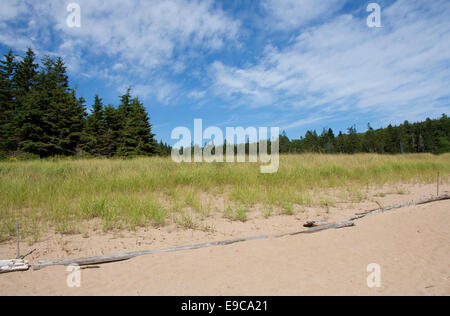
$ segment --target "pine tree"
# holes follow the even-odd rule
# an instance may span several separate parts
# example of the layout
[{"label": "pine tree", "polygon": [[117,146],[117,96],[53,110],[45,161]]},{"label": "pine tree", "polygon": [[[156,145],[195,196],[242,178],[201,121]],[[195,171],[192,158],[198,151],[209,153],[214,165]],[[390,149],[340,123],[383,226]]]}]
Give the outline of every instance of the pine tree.
[{"label": "pine tree", "polygon": [[116,155],[119,146],[121,130],[122,130],[123,119],[122,116],[116,108],[111,105],[107,105],[104,110],[104,118],[106,127],[106,131],[104,139],[105,139],[105,150],[104,154],[108,157],[112,157]]},{"label": "pine tree", "polygon": [[16,127],[14,123],[15,105],[13,82],[13,78],[16,70],[17,64],[15,61],[15,57],[11,49],[9,53],[4,56],[4,60],[0,60],[0,152],[13,151],[17,148],[18,140],[16,136]]},{"label": "pine tree", "polygon": [[337,152],[340,153],[345,153],[345,141],[344,136],[341,130],[337,138]]},{"label": "pine tree", "polygon": [[328,130],[324,129],[322,134],[321,137],[321,143],[322,151],[326,153],[330,154],[335,152],[335,136],[333,131],[330,127]]},{"label": "pine tree", "polygon": [[[280,153],[289,153],[290,151],[290,141],[285,131],[283,131],[281,135],[279,137],[279,142],[280,142],[279,146]],[[249,153],[249,149],[250,145],[249,143],[246,147],[246,153]]]},{"label": "pine tree", "polygon": [[361,151],[361,143],[359,137],[357,133],[356,126],[351,126],[353,127],[348,128],[348,134],[346,138],[345,147],[345,152],[351,154],[356,153]]},{"label": "pine tree", "polygon": [[29,48],[24,58],[18,63],[16,73],[14,74],[13,81],[15,88],[14,92],[16,101],[15,124],[17,128],[15,132],[18,139],[18,149],[22,151],[40,155],[42,150],[46,145],[45,143],[46,139],[42,137],[45,126],[40,122],[43,115],[40,95],[37,89],[38,73],[38,65],[36,61],[35,53]]},{"label": "pine tree", "polygon": [[85,127],[83,132],[82,141],[82,149],[92,155],[96,156],[109,155],[106,140],[107,127],[105,121],[104,106],[101,98],[96,94],[94,104],[92,108],[92,113],[87,118]]},{"label": "pine tree", "polygon": [[153,155],[157,153],[157,144],[151,131],[151,126],[148,115],[143,105],[138,98],[131,99],[130,89],[128,89],[127,93],[121,97],[121,105],[119,106],[119,110],[124,120],[123,128],[120,137],[120,142],[117,155],[126,157],[130,156],[149,155]]},{"label": "pine tree", "polygon": [[17,99],[24,96],[31,91],[36,84],[36,81],[38,73],[38,69],[39,65],[36,62],[36,56],[33,50],[30,47],[22,61],[18,63],[16,72],[13,79],[14,83],[16,87],[16,93]]},{"label": "pine tree", "polygon": [[373,153],[377,151],[376,148],[376,138],[374,129],[371,126],[369,122],[368,125],[368,129],[364,138],[364,151],[368,152],[369,153]]},{"label": "pine tree", "polygon": [[22,107],[20,118],[20,139],[19,147],[22,151],[39,155],[42,157],[46,157],[54,155],[74,155],[79,144],[85,113],[83,99],[77,99],[75,91],[68,88],[69,84],[64,63],[60,58],[54,60],[47,56],[43,61],[43,68],[35,77],[35,83],[31,89],[21,97]]}]

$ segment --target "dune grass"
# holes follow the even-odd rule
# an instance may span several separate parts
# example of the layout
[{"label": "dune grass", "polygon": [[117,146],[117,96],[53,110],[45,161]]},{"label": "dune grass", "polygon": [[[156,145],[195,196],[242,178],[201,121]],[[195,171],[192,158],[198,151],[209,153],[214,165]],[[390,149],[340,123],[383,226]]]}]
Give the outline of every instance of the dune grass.
[{"label": "dune grass", "polygon": [[[175,164],[168,158],[139,158],[131,160],[43,160],[0,163],[0,242],[15,236],[15,223],[18,218],[21,222],[23,234],[35,240],[50,228],[62,233],[81,233],[83,223],[97,222],[104,231],[123,229],[135,230],[138,226],[161,226],[171,223],[176,223],[185,228],[197,228],[196,218],[205,218],[218,211],[223,212],[223,216],[234,220],[245,221],[249,209],[257,205],[263,206],[265,217],[275,214],[274,209],[289,215],[294,213],[293,205],[330,207],[337,199],[344,200],[361,200],[365,198],[364,190],[397,183],[435,183],[438,170],[443,182],[447,182],[450,174],[450,154],[435,156],[426,154],[389,156],[364,154],[358,155],[325,155],[308,154],[293,156],[281,156],[279,172],[273,174],[261,174],[258,164]],[[225,206],[221,208],[215,202],[218,197],[223,199]]]}]

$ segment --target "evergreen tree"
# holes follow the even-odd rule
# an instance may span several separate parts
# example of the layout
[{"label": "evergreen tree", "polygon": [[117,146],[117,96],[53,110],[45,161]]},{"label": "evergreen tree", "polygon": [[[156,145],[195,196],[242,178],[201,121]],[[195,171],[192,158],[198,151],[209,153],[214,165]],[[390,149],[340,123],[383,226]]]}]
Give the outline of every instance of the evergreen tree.
[{"label": "evergreen tree", "polygon": [[[281,135],[279,137],[280,144],[278,145],[280,146],[279,149],[280,153],[289,153],[290,151],[290,141],[285,131],[283,131]],[[249,143],[246,147],[246,153],[249,153],[249,149],[250,145]]]},{"label": "evergreen tree", "polygon": [[320,147],[321,147],[320,151],[323,152],[330,154],[335,152],[335,136],[333,131],[330,127],[328,130],[324,129],[321,136],[320,137]]},{"label": "evergreen tree", "polygon": [[[158,144],[158,149],[157,151],[159,155],[164,157],[166,156],[170,156],[172,151],[172,147],[165,143],[161,140],[160,141]],[[214,154],[216,148],[214,148],[212,153]]]},{"label": "evergreen tree", "polygon": [[341,130],[337,138],[337,152],[340,153],[345,153],[345,143],[344,136]]},{"label": "evergreen tree", "polygon": [[118,150],[123,120],[122,122],[122,117],[117,109],[113,105],[109,105],[105,107],[104,114],[104,118],[106,127],[105,140],[105,155],[108,157],[112,157],[116,155]]},{"label": "evergreen tree", "polygon": [[87,152],[95,156],[106,156],[109,154],[107,146],[108,147],[106,139],[107,127],[105,120],[104,106],[101,98],[96,94],[94,104],[92,108],[92,113],[87,118],[85,127],[83,132],[82,141],[82,147],[83,151]]},{"label": "evergreen tree", "polygon": [[151,131],[151,126],[148,115],[143,105],[138,98],[131,99],[130,92],[130,88],[126,94],[121,97],[121,104],[119,107],[119,111],[124,120],[123,128],[120,135],[120,143],[118,149],[118,156],[124,156],[153,155],[157,153],[157,144]]},{"label": "evergreen tree", "polygon": [[16,136],[16,131],[14,122],[15,116],[15,104],[13,84],[13,78],[16,70],[17,64],[15,61],[15,57],[11,49],[9,53],[4,56],[4,60],[0,60],[0,152],[13,151],[17,148],[18,140]]},{"label": "evergreen tree", "polygon": [[353,127],[348,128],[348,134],[346,138],[346,140],[344,144],[345,148],[345,152],[351,154],[356,153],[361,151],[361,143],[359,137],[357,133],[356,126],[351,126]]},{"label": "evergreen tree", "polygon": [[36,81],[38,73],[38,68],[39,66],[36,62],[36,56],[33,50],[30,47],[22,61],[18,63],[16,72],[13,79],[16,89],[16,96],[18,99],[27,95],[33,88],[36,84]]},{"label": "evergreen tree", "polygon": [[307,132],[304,139],[304,146],[306,151],[311,152],[319,152],[320,145],[319,144],[319,138],[316,131],[307,131]]},{"label": "evergreen tree", "polygon": [[36,77],[34,86],[25,95],[21,96],[21,113],[19,121],[20,137],[19,147],[22,151],[31,153],[46,157],[54,155],[71,155],[75,154],[80,139],[85,113],[83,99],[77,99],[75,91],[69,89],[68,78],[66,74],[66,68],[63,61],[59,58],[54,60],[47,56],[43,61],[43,67]]},{"label": "evergreen tree", "polygon": [[368,125],[368,129],[365,136],[364,141],[364,145],[363,147],[364,151],[369,152],[367,153],[372,153],[376,152],[376,139],[374,130],[371,126],[369,122]]}]

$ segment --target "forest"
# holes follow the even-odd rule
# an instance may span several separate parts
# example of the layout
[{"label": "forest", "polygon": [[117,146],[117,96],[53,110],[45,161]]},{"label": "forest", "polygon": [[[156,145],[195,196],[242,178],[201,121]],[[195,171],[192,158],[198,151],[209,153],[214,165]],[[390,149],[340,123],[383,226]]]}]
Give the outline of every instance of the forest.
[{"label": "forest", "polygon": [[138,98],[131,95],[131,87],[121,96],[119,106],[104,105],[99,95],[95,96],[95,101],[88,114],[85,98],[77,96],[76,90],[70,87],[66,66],[62,58],[53,58],[46,56],[39,65],[32,49],[28,49],[24,58],[18,58],[11,50],[0,62],[0,157],[12,156],[31,158],[42,158],[58,156],[126,157],[139,156],[166,155],[170,153],[170,147],[155,140],[149,116],[144,105]]},{"label": "forest", "polygon": [[302,153],[306,152],[315,153],[344,153],[348,154],[361,153],[395,154],[414,153],[427,153],[440,154],[450,152],[450,120],[445,113],[440,119],[432,119],[428,118],[423,122],[411,123],[407,121],[398,126],[394,126],[390,125],[386,128],[382,128],[375,130],[368,123],[368,128],[366,132],[362,133],[358,133],[355,126],[349,127],[346,134],[340,131],[336,136],[332,129],[324,129],[320,135],[315,131],[308,131],[305,136],[298,139],[290,140],[284,132],[280,137],[280,152],[285,153]]}]

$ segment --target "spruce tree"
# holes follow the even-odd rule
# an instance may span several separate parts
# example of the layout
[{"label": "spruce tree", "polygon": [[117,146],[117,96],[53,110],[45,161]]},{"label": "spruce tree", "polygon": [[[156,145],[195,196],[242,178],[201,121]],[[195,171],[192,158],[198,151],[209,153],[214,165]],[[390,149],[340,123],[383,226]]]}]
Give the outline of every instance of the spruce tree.
[{"label": "spruce tree", "polygon": [[108,157],[112,157],[117,154],[117,150],[119,146],[120,138],[123,122],[123,117],[115,107],[111,105],[107,105],[104,110],[104,117],[106,128],[106,132],[104,137],[105,143],[105,152],[102,154]]},{"label": "spruce tree", "polygon": [[345,139],[343,134],[341,130],[337,138],[337,152],[340,153],[345,153]]},{"label": "spruce tree", "polygon": [[351,154],[355,153],[360,152],[361,148],[361,143],[359,137],[357,133],[356,126],[351,126],[353,127],[348,128],[348,134],[346,138],[345,145],[345,152]]},{"label": "spruce tree", "polygon": [[36,56],[33,50],[30,47],[22,61],[18,63],[16,72],[13,79],[16,89],[16,94],[17,98],[25,96],[35,87],[38,73],[38,68],[39,66],[36,62]]},{"label": "spruce tree", "polygon": [[121,104],[119,107],[119,112],[124,119],[120,137],[120,143],[118,149],[118,155],[126,157],[130,156],[149,155],[153,155],[157,153],[157,144],[151,131],[151,126],[148,115],[143,105],[138,98],[131,99],[130,90],[129,88],[127,92],[121,99]]},{"label": "spruce tree", "polygon": [[106,137],[107,128],[105,123],[104,106],[101,98],[96,94],[94,104],[92,107],[92,112],[87,118],[85,127],[83,133],[82,149],[92,155],[97,156],[108,155],[108,150],[105,137]]},{"label": "spruce tree", "polygon": [[9,151],[13,151],[17,148],[18,138],[17,140],[16,125],[14,124],[15,114],[15,104],[14,93],[13,78],[16,70],[17,64],[15,61],[15,57],[11,49],[9,53],[4,56],[4,60],[0,60],[0,151],[6,152]]},{"label": "spruce tree", "polygon": [[40,95],[37,89],[38,71],[39,66],[36,62],[35,54],[30,47],[25,56],[17,65],[16,73],[14,74],[13,81],[15,88],[14,92],[16,103],[16,108],[14,120],[16,127],[16,135],[18,139],[18,149],[22,151],[39,155],[44,152],[46,138],[42,139],[44,124],[40,123],[43,115]]},{"label": "spruce tree", "polygon": [[46,157],[56,155],[74,155],[78,146],[84,122],[85,111],[82,99],[77,99],[75,91],[70,89],[65,65],[61,58],[54,60],[47,56],[43,61],[43,67],[36,77],[34,86],[25,94],[21,98],[21,105],[22,109],[20,117],[20,139],[19,147],[22,151],[31,153]]}]

